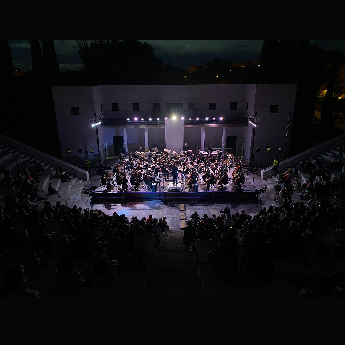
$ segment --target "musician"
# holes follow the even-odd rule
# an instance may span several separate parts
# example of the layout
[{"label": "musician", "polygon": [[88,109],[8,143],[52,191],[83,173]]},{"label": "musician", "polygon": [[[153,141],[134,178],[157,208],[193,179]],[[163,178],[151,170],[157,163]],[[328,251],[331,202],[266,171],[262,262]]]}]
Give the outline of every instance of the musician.
[{"label": "musician", "polygon": [[212,173],[211,173],[209,178],[207,179],[206,183],[207,187],[207,191],[209,191],[210,185],[214,185],[216,183],[214,174]]},{"label": "musician", "polygon": [[172,169],[173,182],[173,186],[175,185],[177,186],[178,170],[178,169],[175,163],[174,162]]},{"label": "musician", "polygon": [[188,151],[189,149],[188,145],[187,144],[186,142],[183,147],[183,151]]},{"label": "musician", "polygon": [[143,151],[143,149],[141,145],[139,145],[138,151],[141,152]]}]

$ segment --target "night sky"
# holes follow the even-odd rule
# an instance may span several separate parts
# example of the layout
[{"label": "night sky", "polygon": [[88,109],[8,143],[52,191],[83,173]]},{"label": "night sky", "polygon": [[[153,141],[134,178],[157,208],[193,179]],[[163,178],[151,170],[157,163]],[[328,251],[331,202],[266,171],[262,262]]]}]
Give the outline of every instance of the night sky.
[{"label": "night sky", "polygon": [[[162,58],[165,63],[170,63],[188,70],[190,65],[196,65],[210,61],[217,57],[233,62],[259,61],[262,45],[265,40],[140,40],[151,44],[155,51],[156,58]],[[74,40],[55,40],[55,47],[58,61],[60,65],[60,71],[75,70],[81,69],[81,61],[77,52],[77,46]],[[9,40],[14,66],[26,71],[31,70],[31,56],[29,40]],[[317,43],[319,48],[328,49],[337,49],[345,54],[345,40],[310,40],[310,43]]]}]

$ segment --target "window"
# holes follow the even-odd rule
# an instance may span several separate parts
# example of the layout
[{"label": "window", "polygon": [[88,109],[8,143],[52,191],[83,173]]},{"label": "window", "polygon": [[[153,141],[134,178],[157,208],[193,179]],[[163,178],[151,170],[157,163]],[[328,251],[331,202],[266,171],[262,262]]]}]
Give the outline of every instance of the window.
[{"label": "window", "polygon": [[132,103],[133,109],[133,111],[140,111],[139,103]]},{"label": "window", "polygon": [[160,103],[153,103],[153,112],[156,112],[161,111],[161,107]]},{"label": "window", "polygon": [[112,103],[112,111],[119,111],[119,108],[118,103]]},{"label": "window", "polygon": [[278,113],[278,105],[270,105],[270,113]]},{"label": "window", "polygon": [[230,102],[230,110],[237,110],[237,102]]},{"label": "window", "polygon": [[71,115],[80,115],[79,111],[79,107],[71,107]]},{"label": "window", "polygon": [[216,103],[209,103],[209,110],[216,110]]},{"label": "window", "polygon": [[188,111],[194,111],[195,109],[195,103],[188,103]]},{"label": "window", "polygon": [[78,153],[82,153],[82,149],[78,149]]}]

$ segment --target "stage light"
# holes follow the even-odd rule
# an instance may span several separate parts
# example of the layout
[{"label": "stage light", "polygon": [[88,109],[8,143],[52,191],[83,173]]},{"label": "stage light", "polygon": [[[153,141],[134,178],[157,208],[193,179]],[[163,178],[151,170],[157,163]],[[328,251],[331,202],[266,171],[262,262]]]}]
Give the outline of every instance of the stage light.
[{"label": "stage light", "polygon": [[184,120],[184,117],[182,115],[181,120]]},{"label": "stage light", "polygon": [[165,121],[166,120],[169,118],[165,117]]},{"label": "stage light", "polygon": [[141,121],[144,121],[144,118],[141,118]]},{"label": "stage light", "polygon": [[127,121],[130,121],[130,118],[127,118]]},{"label": "stage light", "polygon": [[174,114],[172,117],[172,120],[176,120],[177,118]]},{"label": "stage light", "polygon": [[90,126],[94,127],[98,125],[102,123],[100,122],[96,123],[95,123]]},{"label": "stage light", "polygon": [[159,118],[156,119],[159,121]]},{"label": "stage light", "polygon": [[152,121],[152,118],[149,118],[149,121]]},{"label": "stage light", "polygon": [[192,120],[190,117],[189,120]]},{"label": "stage light", "polygon": [[210,119],[207,117],[204,119],[207,121]]},{"label": "stage light", "polygon": [[134,117],[134,121],[137,121],[139,119],[136,117]]},{"label": "stage light", "polygon": [[213,120],[216,120],[216,118],[213,118]]},{"label": "stage light", "polygon": [[199,118],[197,116],[196,120],[199,121]]},{"label": "stage light", "polygon": [[280,147],[277,149],[280,151],[282,151],[282,148]]},{"label": "stage light", "polygon": [[220,117],[219,120],[222,121],[223,119],[223,117]]}]

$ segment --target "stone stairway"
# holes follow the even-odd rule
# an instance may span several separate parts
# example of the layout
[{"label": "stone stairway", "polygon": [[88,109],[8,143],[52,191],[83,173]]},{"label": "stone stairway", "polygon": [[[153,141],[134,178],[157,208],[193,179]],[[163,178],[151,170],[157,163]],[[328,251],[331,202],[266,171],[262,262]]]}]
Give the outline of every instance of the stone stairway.
[{"label": "stone stairway", "polygon": [[[71,180],[61,183],[61,179],[55,177],[57,167],[50,164],[42,160],[36,159],[36,161],[42,165],[44,169],[39,178],[38,187],[38,194],[46,198],[54,205],[58,200],[62,203],[67,202],[68,206],[72,207],[74,205],[84,208],[90,208],[90,197],[87,195],[82,193],[83,189],[90,184],[90,181],[86,181],[70,174]],[[0,148],[0,168],[15,174],[19,173],[26,169],[34,159],[28,155],[17,150],[9,147],[1,143]],[[59,191],[61,198],[56,195],[52,195],[48,194],[48,187],[49,183],[52,183],[53,188]],[[43,201],[34,201],[38,206],[39,211],[43,207],[44,203]]]},{"label": "stone stairway", "polygon": [[[324,153],[320,154],[322,163],[326,165],[326,166],[338,160],[340,152],[340,147],[336,147],[329,150]],[[302,184],[306,183],[311,174],[299,171],[298,176],[294,176],[292,182],[296,186],[298,180]],[[271,176],[266,179],[261,181],[268,187],[269,190],[273,191],[275,186],[278,181],[278,176]],[[308,201],[300,199],[300,195],[301,191],[295,188],[295,189],[291,197],[292,202],[301,202],[305,203]],[[331,183],[333,179],[341,174],[341,170],[331,170],[332,174],[330,179]],[[280,199],[279,201],[275,201],[270,204],[274,206],[279,206],[283,203]],[[345,153],[343,153],[342,159],[345,159]],[[262,205],[266,207],[271,205]]]},{"label": "stone stairway", "polygon": [[205,296],[199,275],[192,256],[185,246],[182,242],[183,232],[180,230],[174,230],[169,232],[169,236],[165,238],[164,242],[161,247],[158,255],[153,264],[144,292],[144,298],[205,298]]}]

